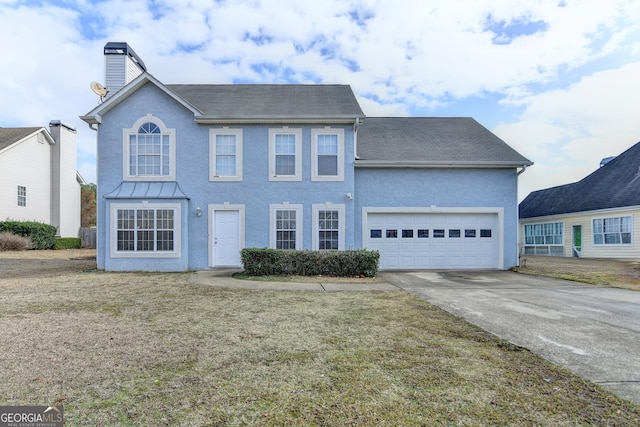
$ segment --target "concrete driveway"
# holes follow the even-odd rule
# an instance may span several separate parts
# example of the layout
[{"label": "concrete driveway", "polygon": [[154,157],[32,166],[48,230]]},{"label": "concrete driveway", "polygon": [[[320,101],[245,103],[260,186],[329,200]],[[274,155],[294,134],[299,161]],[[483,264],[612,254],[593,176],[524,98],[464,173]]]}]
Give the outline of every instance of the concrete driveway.
[{"label": "concrete driveway", "polygon": [[415,271],[411,272],[382,272],[381,276],[389,282],[434,304],[441,308],[517,345],[525,348],[631,401],[640,404],[640,292],[594,286],[573,282],[521,274],[509,271]]}]

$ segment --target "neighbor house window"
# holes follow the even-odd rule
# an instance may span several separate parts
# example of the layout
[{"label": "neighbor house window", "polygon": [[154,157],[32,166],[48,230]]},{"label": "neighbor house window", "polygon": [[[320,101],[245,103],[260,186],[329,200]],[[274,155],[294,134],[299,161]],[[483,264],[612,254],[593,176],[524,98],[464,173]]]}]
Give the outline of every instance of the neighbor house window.
[{"label": "neighbor house window", "polygon": [[595,245],[608,245],[631,244],[631,239],[632,223],[631,216],[626,216],[622,217],[618,217],[593,219],[593,241]]},{"label": "neighbor house window", "polygon": [[269,158],[270,174],[269,179],[273,181],[301,181],[302,177],[302,133],[301,129],[290,129],[285,127],[281,129],[269,129]]},{"label": "neighbor house window", "polygon": [[312,181],[344,181],[344,130],[327,127],[323,129],[311,129],[312,149],[312,164],[311,177]]},{"label": "neighbor house window", "polygon": [[345,242],[345,210],[344,205],[322,204],[312,205],[314,222],[313,227],[312,245],[314,250],[344,250]]},{"label": "neighbor house window", "polygon": [[210,155],[209,168],[210,172],[209,177],[210,181],[242,181],[242,129],[235,129],[224,128],[220,129],[210,129]]},{"label": "neighbor house window", "polygon": [[564,234],[562,222],[555,222],[551,223],[524,224],[524,253],[527,254],[541,255],[564,256]]},{"label": "neighbor house window", "polygon": [[26,205],[26,187],[24,186],[19,186],[21,185],[17,186],[17,205],[20,206],[25,207]]},{"label": "neighbor house window", "polygon": [[270,205],[270,247],[277,249],[302,249],[302,205],[291,205],[286,203],[284,204],[276,204]]},{"label": "neighbor house window", "polygon": [[178,205],[161,205],[141,204],[117,204],[112,206],[112,256],[179,256],[180,242],[179,237],[180,211]]},{"label": "neighbor house window", "polygon": [[123,130],[124,154],[123,165],[125,179],[134,180],[175,180],[175,130],[166,128],[161,120],[149,114],[137,121],[132,128]]}]

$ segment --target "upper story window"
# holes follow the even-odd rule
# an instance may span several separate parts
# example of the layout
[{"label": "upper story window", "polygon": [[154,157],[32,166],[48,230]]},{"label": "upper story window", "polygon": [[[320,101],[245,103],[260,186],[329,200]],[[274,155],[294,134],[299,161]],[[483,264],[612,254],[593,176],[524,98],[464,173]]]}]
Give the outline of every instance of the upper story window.
[{"label": "upper story window", "polygon": [[132,180],[175,180],[175,154],[176,150],[175,137],[175,129],[168,129],[160,119],[149,114],[135,122],[132,128],[123,130],[123,150],[124,154],[123,165],[125,179]]},{"label": "upper story window", "polygon": [[617,217],[593,219],[593,243],[596,245],[608,245],[631,244],[632,221],[631,216],[624,216],[622,217]]},{"label": "upper story window", "polygon": [[23,207],[25,207],[27,202],[26,197],[26,188],[27,187],[18,185],[17,188],[17,205]]},{"label": "upper story window", "polygon": [[269,129],[269,169],[270,171],[269,180],[274,181],[302,181],[302,130],[284,127],[280,129]]},{"label": "upper story window", "polygon": [[210,129],[210,148],[209,177],[210,181],[242,181],[242,156],[243,152],[242,145],[242,129],[235,129],[224,128],[220,129]]},{"label": "upper story window", "polygon": [[312,129],[311,133],[312,147],[312,166],[311,177],[312,181],[344,181],[344,129],[332,129],[327,127],[323,129]]}]

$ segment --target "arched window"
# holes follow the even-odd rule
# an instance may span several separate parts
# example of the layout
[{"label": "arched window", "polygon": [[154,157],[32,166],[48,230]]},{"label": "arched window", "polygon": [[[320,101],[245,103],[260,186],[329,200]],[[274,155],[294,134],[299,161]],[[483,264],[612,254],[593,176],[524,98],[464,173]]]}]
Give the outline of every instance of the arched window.
[{"label": "arched window", "polygon": [[125,173],[127,178],[156,179],[173,179],[175,175],[175,141],[173,129],[166,129],[162,121],[148,114],[147,116],[137,121],[133,128],[125,130]]}]

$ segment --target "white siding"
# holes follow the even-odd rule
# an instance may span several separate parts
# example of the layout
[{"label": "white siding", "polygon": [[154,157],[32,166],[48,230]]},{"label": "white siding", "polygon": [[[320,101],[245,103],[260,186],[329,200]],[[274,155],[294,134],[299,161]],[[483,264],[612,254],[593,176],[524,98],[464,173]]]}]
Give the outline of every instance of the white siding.
[{"label": "white siding", "polygon": [[[34,221],[51,224],[51,144],[45,139],[43,143],[36,140],[38,136],[34,135],[28,139],[7,149],[0,154],[0,220],[4,221],[8,219],[13,220]],[[17,206],[17,186],[26,186],[26,206]]]},{"label": "white siding", "polygon": [[[524,241],[524,224],[555,222],[564,222],[564,256],[568,257],[572,257],[573,235],[572,231],[574,225],[578,225],[582,226],[582,257],[591,258],[639,259],[640,259],[640,206],[610,209],[589,212],[563,215],[558,215],[520,220],[520,238],[519,247],[522,248]],[[616,245],[593,245],[593,237],[592,220],[596,218],[623,217],[621,216],[631,216],[633,227],[632,242],[630,245],[626,244]]]}]

